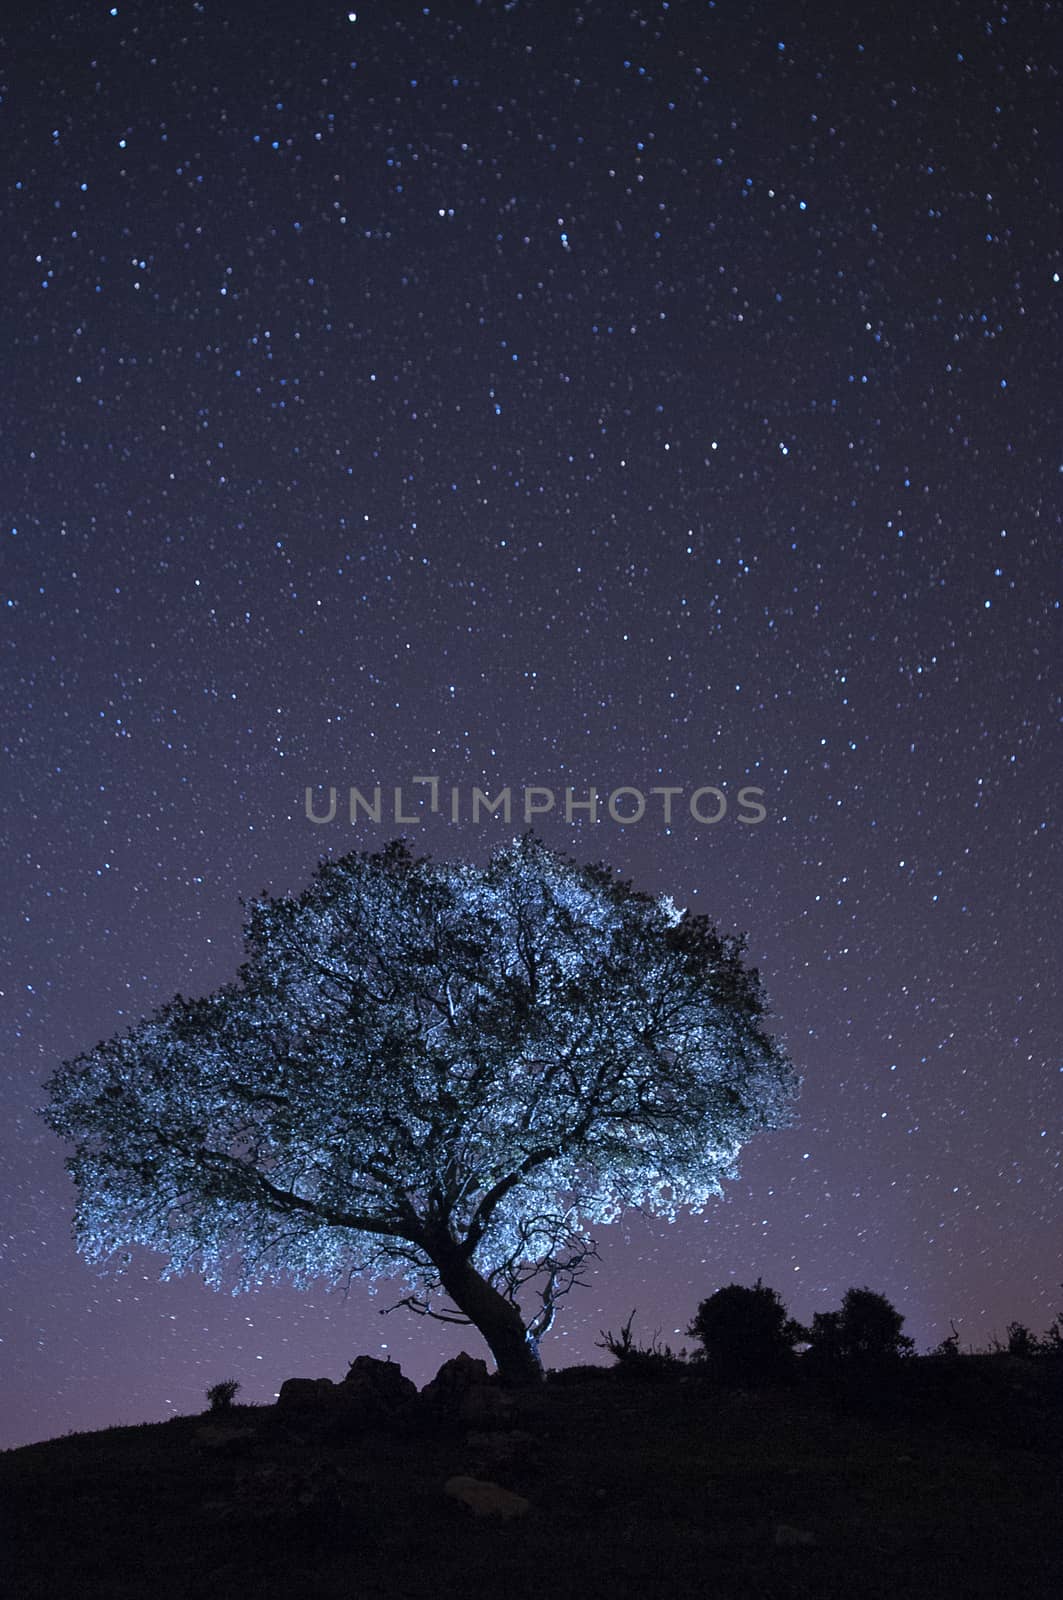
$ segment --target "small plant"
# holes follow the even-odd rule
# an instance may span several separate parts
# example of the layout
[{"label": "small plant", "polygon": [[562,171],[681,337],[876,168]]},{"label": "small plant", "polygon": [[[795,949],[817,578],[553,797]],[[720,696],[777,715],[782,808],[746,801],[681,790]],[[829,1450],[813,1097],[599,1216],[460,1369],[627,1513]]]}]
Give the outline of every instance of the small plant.
[{"label": "small plant", "polygon": [[216,1383],[205,1392],[209,1403],[211,1412],[215,1413],[228,1411],[232,1408],[234,1399],[241,1386],[238,1380],[230,1378]]},{"label": "small plant", "polygon": [[950,1326],[951,1332],[930,1353],[932,1357],[950,1360],[959,1358],[959,1337],[955,1322],[950,1320]]},{"label": "small plant", "polygon": [[1029,1358],[1039,1353],[1039,1342],[1028,1327],[1020,1322],[1014,1321],[1007,1326],[1007,1354],[1014,1357]]},{"label": "small plant", "polygon": [[636,1378],[658,1379],[677,1375],[684,1365],[682,1357],[675,1354],[670,1347],[659,1343],[660,1329],[656,1330],[648,1346],[636,1345],[632,1335],[632,1324],[636,1311],[635,1307],[618,1334],[601,1330],[601,1336],[595,1347],[607,1350],[617,1362],[622,1374]]},{"label": "small plant", "polygon": [[1063,1356],[1063,1312],[1060,1312],[1046,1331],[1040,1343],[1040,1354],[1058,1358]]}]

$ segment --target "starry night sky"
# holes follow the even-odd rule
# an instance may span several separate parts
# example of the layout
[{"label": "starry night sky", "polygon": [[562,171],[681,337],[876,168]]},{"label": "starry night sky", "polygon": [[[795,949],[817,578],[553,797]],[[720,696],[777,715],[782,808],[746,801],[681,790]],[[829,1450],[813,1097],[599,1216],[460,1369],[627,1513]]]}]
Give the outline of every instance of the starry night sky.
[{"label": "starry night sky", "polygon": [[3,641],[7,815],[3,1096],[3,1445],[201,1409],[206,1385],[232,1374],[261,1402],[290,1375],[341,1377],[355,1353],[388,1350],[420,1384],[456,1349],[487,1354],[478,1335],[379,1311],[402,1291],[216,1294],[141,1251],[125,1276],[101,1276],[74,1254],[65,1148],[33,1114],[54,1066],[182,994],[206,994],[236,975],[245,895],[301,889],[319,858],[407,834],[420,852],[481,860],[517,828],[488,822],[313,826],[303,813],[306,785],[393,786],[432,773],[447,787],[599,787],[764,788],[765,823],[662,821],[658,799],[638,825],[543,817],[545,840],[744,931],[804,1085],[796,1127],[752,1142],[725,1200],[672,1226],[638,1217],[598,1233],[602,1260],[543,1346],[547,1365],[608,1359],[593,1342],[637,1306],[635,1333],[672,1342],[713,1288],[762,1275],[804,1319],[864,1282],[893,1298],[922,1350],[958,1326],[962,1343],[983,1343],[1015,1316],[1041,1331],[1061,1307],[1060,870],[1054,819],[1060,752],[1060,444],[1051,348],[1059,333],[1058,7],[1008,4],[469,3],[139,4],[42,6],[6,29],[0,128],[4,181]]}]

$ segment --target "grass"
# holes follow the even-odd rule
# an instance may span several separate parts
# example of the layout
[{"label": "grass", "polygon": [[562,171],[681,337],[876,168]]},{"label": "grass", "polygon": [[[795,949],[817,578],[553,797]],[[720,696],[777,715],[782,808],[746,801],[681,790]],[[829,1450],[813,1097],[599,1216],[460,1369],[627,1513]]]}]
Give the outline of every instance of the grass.
[{"label": "grass", "polygon": [[[273,1407],[234,1406],[230,1412],[62,1438],[0,1454],[0,1498],[15,1518],[5,1593],[14,1600],[221,1596],[236,1590],[269,1600],[399,1597],[436,1593],[520,1597],[780,1597],[948,1600],[996,1600],[1015,1592],[1031,1599],[1063,1593],[1060,1508],[1063,1375],[1057,1363],[963,1356],[948,1364],[913,1358],[886,1392],[803,1381],[788,1388],[726,1391],[686,1372],[658,1382],[634,1381],[612,1368],[523,1397],[512,1427],[484,1433],[421,1421],[361,1434],[291,1421]],[[527,1498],[532,1510],[520,1521],[477,1520],[442,1490],[456,1473],[489,1479]],[[814,1540],[782,1548],[775,1541],[781,1524]]]}]

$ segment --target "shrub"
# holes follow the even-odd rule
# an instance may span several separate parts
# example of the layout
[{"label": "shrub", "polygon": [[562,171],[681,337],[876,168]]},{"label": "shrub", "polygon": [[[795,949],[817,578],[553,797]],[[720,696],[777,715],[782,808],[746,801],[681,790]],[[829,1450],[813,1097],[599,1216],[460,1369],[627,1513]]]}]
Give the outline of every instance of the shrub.
[{"label": "shrub", "polygon": [[223,1412],[231,1409],[236,1394],[242,1385],[236,1380],[231,1378],[218,1382],[205,1392],[212,1412]]},{"label": "shrub", "polygon": [[1059,1357],[1063,1356],[1063,1312],[1059,1312],[1040,1342],[1040,1353],[1047,1356]]},{"label": "shrub", "polygon": [[1005,1345],[995,1336],[990,1342],[990,1353],[997,1355],[1008,1355],[1026,1359],[1044,1357],[1063,1357],[1063,1313],[1061,1311],[1046,1330],[1043,1336],[1039,1338],[1023,1323],[1016,1321],[1009,1323],[1006,1330],[1007,1340]]},{"label": "shrub", "polygon": [[951,1332],[935,1347],[930,1352],[931,1357],[946,1360],[953,1360],[959,1357],[959,1335],[954,1322],[950,1322]]},{"label": "shrub", "polygon": [[550,1369],[547,1373],[547,1380],[552,1385],[566,1387],[576,1386],[586,1383],[592,1383],[611,1378],[615,1369],[592,1364],[575,1364],[566,1368]]},{"label": "shrub", "polygon": [[771,1381],[793,1370],[795,1344],[809,1341],[809,1332],[790,1318],[778,1293],[758,1279],[753,1286],[730,1285],[718,1290],[700,1304],[694,1320],[687,1331],[701,1340],[704,1354],[715,1376],[726,1382]]},{"label": "shrub", "polygon": [[881,1379],[883,1370],[914,1351],[914,1341],[901,1332],[904,1318],[885,1297],[866,1287],[847,1290],[840,1310],[814,1314],[810,1332],[811,1348],[808,1359],[808,1373],[828,1376],[848,1369],[851,1378],[861,1384],[871,1370]]},{"label": "shrub", "polygon": [[654,1381],[675,1376],[684,1370],[685,1362],[666,1345],[660,1345],[658,1328],[648,1346],[636,1345],[631,1330],[636,1311],[634,1309],[618,1334],[601,1331],[601,1337],[595,1346],[608,1351],[618,1363],[618,1369],[623,1376]]},{"label": "shrub", "polygon": [[1014,1321],[1007,1326],[1007,1354],[1023,1358],[1029,1358],[1039,1353],[1039,1342],[1028,1327],[1020,1322]]},{"label": "shrub", "polygon": [[886,1297],[865,1287],[848,1289],[843,1300],[838,1328],[842,1358],[870,1361],[892,1360],[914,1351],[914,1340],[900,1333],[905,1317],[895,1309]]}]

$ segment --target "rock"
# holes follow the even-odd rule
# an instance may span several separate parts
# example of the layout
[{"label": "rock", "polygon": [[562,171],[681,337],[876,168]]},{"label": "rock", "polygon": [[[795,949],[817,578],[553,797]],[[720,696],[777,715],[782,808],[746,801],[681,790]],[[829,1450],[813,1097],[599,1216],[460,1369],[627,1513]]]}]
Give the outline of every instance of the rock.
[{"label": "rock", "polygon": [[338,1386],[340,1397],[346,1406],[357,1396],[367,1412],[374,1411],[388,1418],[417,1396],[416,1384],[403,1375],[399,1363],[363,1355],[353,1361],[343,1382]]},{"label": "rock", "polygon": [[422,1414],[450,1420],[461,1419],[469,1428],[495,1425],[502,1413],[494,1398],[501,1393],[489,1375],[485,1362],[463,1353],[443,1364],[434,1378],[419,1392],[418,1409]]},{"label": "rock", "polygon": [[817,1541],[814,1533],[781,1523],[775,1527],[773,1542],[777,1548],[805,1547],[814,1545]]},{"label": "rock", "polygon": [[463,1394],[473,1386],[490,1384],[491,1380],[485,1362],[463,1353],[445,1362],[423,1392],[430,1391],[434,1394]]},{"label": "rock", "polygon": [[497,1516],[505,1520],[526,1516],[530,1508],[530,1501],[494,1483],[460,1475],[449,1478],[444,1487],[445,1493],[468,1507],[476,1517]]},{"label": "rock", "polygon": [[333,1399],[336,1387],[330,1378],[313,1379],[291,1378],[283,1382],[277,1401],[277,1408],[283,1412],[321,1414],[329,1407]]},{"label": "rock", "polygon": [[337,1385],[327,1378],[315,1379],[292,1378],[283,1382],[277,1401],[278,1411],[292,1419],[322,1424],[341,1433],[390,1424],[401,1417],[417,1397],[416,1386],[403,1375],[397,1363],[363,1356],[352,1362],[345,1379]]}]

